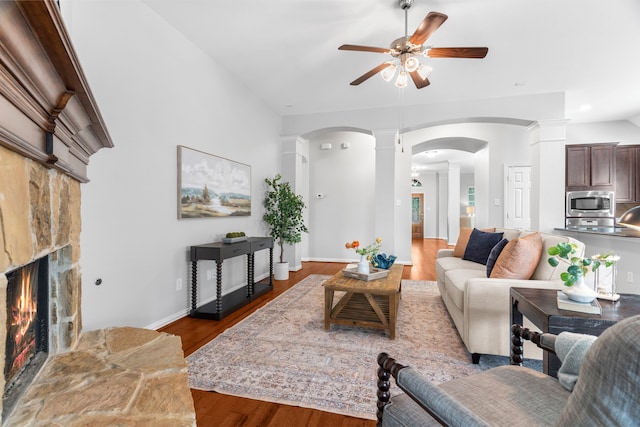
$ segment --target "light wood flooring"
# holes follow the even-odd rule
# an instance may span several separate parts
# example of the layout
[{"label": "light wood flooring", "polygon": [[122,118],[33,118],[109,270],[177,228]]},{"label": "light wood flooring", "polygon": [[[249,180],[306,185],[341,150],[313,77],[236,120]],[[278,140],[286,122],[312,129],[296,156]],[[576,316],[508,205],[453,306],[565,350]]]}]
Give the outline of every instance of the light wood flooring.
[{"label": "light wood flooring", "polygon": [[[375,427],[375,421],[361,419],[310,409],[230,396],[213,392],[192,390],[198,426],[261,427],[279,427],[314,426],[351,427],[358,426]],[[300,271],[291,273],[288,281],[274,281],[274,290],[261,298],[229,315],[220,321],[197,319],[185,317],[159,330],[181,336],[185,355],[187,356],[228,328],[232,326],[309,275],[314,274],[332,275],[344,268],[345,264],[337,263],[303,262],[303,267]],[[446,241],[437,239],[423,239],[412,241],[412,266],[405,266],[402,277],[406,279],[419,280],[435,280],[436,276],[434,260],[438,249],[447,247]],[[376,393],[373,385],[371,392]]]}]

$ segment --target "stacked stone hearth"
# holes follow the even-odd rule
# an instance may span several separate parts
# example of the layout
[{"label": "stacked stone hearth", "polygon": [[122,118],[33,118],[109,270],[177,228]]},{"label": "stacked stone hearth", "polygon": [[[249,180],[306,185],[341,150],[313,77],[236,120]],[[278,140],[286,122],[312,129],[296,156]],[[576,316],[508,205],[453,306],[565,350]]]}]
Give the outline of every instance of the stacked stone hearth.
[{"label": "stacked stone hearth", "polygon": [[82,334],[74,350],[51,357],[8,421],[5,426],[48,426],[57,425],[70,427],[81,426],[194,426],[195,422],[192,398],[187,383],[186,363],[184,359],[179,337],[144,329],[130,328],[114,328]]},{"label": "stacked stone hearth", "polygon": [[[48,358],[32,382],[27,384],[11,411],[4,411],[2,426],[105,426],[110,425],[145,426],[195,426],[195,415],[180,338],[159,332],[135,328],[115,328],[86,332],[82,331],[80,251],[81,214],[81,184],[88,181],[87,168],[90,156],[99,150],[113,145],[70,41],[56,2],[52,0],[0,1],[0,101],[0,369],[4,372],[7,330],[7,273],[48,256],[49,284],[49,333]],[[4,375],[0,375],[1,390],[5,385]]]}]

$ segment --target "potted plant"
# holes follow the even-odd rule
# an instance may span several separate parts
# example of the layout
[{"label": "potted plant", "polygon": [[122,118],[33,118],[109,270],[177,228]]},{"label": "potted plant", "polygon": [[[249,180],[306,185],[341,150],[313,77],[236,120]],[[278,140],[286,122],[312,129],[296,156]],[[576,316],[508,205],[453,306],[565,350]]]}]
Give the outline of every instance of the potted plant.
[{"label": "potted plant", "polygon": [[574,256],[578,247],[574,244],[565,242],[561,242],[554,246],[549,248],[547,252],[551,256],[547,261],[552,267],[558,267],[560,260],[564,260],[569,264],[566,271],[561,273],[560,277],[566,288],[563,292],[566,294],[569,299],[582,302],[589,302],[597,297],[597,292],[593,289],[584,284],[584,278],[591,272],[595,272],[604,261],[605,266],[609,266],[613,263],[608,258],[609,254],[600,254],[591,258]]},{"label": "potted plant", "polygon": [[275,280],[284,280],[288,279],[289,269],[288,262],[284,262],[284,244],[293,244],[301,242],[302,232],[309,232],[304,223],[303,212],[305,205],[300,195],[296,195],[290,187],[290,183],[281,181],[282,177],[278,173],[273,179],[265,178],[265,182],[268,188],[264,202],[265,211],[263,218],[270,228],[270,234],[280,248],[279,262],[276,263],[274,273]]}]

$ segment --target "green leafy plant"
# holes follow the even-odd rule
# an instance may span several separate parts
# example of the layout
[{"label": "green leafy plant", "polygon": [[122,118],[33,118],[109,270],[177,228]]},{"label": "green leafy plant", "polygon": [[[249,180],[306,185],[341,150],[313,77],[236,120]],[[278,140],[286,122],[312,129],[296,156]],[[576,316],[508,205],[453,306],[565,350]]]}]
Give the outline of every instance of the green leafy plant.
[{"label": "green leafy plant", "polygon": [[566,260],[569,264],[566,272],[561,273],[560,277],[566,287],[570,287],[577,283],[580,279],[586,276],[590,271],[595,272],[604,261],[606,266],[611,266],[614,262],[606,259],[614,253],[596,255],[591,258],[573,256],[577,250],[577,245],[572,243],[562,242],[554,246],[549,248],[547,252],[551,257],[547,259],[550,266],[557,267],[561,259]]},{"label": "green leafy plant", "polygon": [[302,232],[309,232],[304,223],[303,212],[305,205],[301,195],[296,195],[290,187],[290,183],[281,181],[282,175],[278,174],[272,179],[266,178],[265,182],[268,188],[264,202],[265,211],[263,218],[270,228],[270,234],[277,243],[280,248],[280,263],[284,262],[283,254],[284,252],[284,244],[293,244],[301,242]]}]

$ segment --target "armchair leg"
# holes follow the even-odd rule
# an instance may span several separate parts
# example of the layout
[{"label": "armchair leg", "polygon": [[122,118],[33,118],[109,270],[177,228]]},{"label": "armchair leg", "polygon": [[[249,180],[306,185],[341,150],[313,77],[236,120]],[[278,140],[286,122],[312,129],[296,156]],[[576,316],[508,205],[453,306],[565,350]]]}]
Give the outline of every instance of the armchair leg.
[{"label": "armchair leg", "polygon": [[479,364],[480,359],[481,355],[480,353],[472,353],[472,363],[475,364]]},{"label": "armchair leg", "polygon": [[391,385],[390,380],[392,376],[396,377],[399,370],[405,367],[405,366],[398,363],[386,353],[383,352],[378,355],[377,360],[379,367],[377,371],[378,377],[378,384],[377,382],[378,390],[377,395],[378,399],[377,404],[377,427],[381,427],[384,408],[389,402],[391,395],[389,390]]}]

